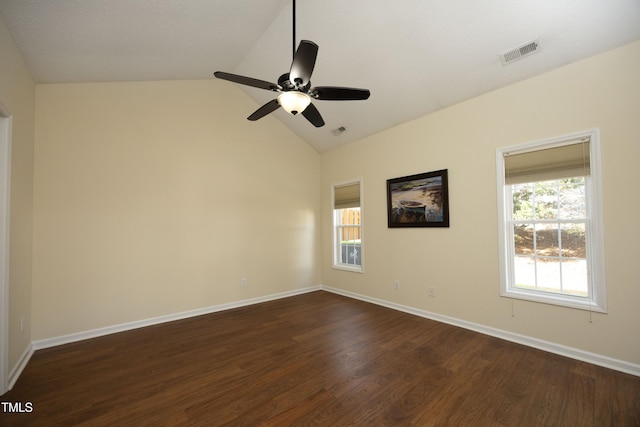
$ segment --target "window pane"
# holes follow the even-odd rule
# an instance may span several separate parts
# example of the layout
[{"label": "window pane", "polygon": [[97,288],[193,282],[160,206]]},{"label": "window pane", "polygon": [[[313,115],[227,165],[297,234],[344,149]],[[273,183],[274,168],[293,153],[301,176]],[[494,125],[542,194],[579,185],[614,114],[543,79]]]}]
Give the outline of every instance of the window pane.
[{"label": "window pane", "polygon": [[340,263],[350,265],[361,265],[361,244],[360,235],[361,231],[359,226],[341,226],[338,231],[339,241],[339,257]]},{"label": "window pane", "polygon": [[347,239],[341,241],[340,246],[340,262],[344,264],[353,265],[361,265],[361,244],[359,240]]},{"label": "window pane", "polygon": [[512,186],[513,212],[513,220],[533,219],[533,186],[530,184],[518,184]]},{"label": "window pane", "polygon": [[341,263],[346,264],[347,264],[348,260],[348,249],[347,244],[343,242],[341,245]]},{"label": "window pane", "polygon": [[536,254],[539,256],[547,256],[558,257],[559,255],[558,224],[537,224],[535,228]]},{"label": "window pane", "polygon": [[560,214],[562,219],[571,219],[586,218],[585,177],[579,177],[577,178],[569,178],[560,181],[559,186]]},{"label": "window pane", "polygon": [[535,193],[534,196],[535,200],[534,204],[535,208],[535,219],[554,219],[558,217],[558,202],[557,181],[546,181],[535,183],[534,189]]},{"label": "window pane", "polygon": [[588,296],[587,262],[586,260],[563,260],[562,265],[562,273],[563,291],[568,294],[580,296]]},{"label": "window pane", "polygon": [[586,258],[586,240],[585,223],[572,223],[570,224],[562,224],[562,257],[581,258]]},{"label": "window pane", "polygon": [[360,224],[360,208],[349,208],[347,209],[341,209],[337,210],[338,214],[338,219],[339,217],[338,223],[344,225],[355,225]]},{"label": "window pane", "polygon": [[343,211],[343,224],[354,224],[355,222],[354,213],[352,209],[346,209],[344,210]]},{"label": "window pane", "polygon": [[534,235],[533,231],[534,229],[531,224],[515,224],[514,227],[514,236],[515,254],[520,255],[533,255],[534,251]]},{"label": "window pane", "polygon": [[556,259],[543,259],[538,261],[536,267],[538,289],[544,291],[559,293],[562,289],[561,285],[560,262]]},{"label": "window pane", "polygon": [[535,262],[533,257],[514,257],[514,281],[516,287],[528,289],[535,289],[536,285],[535,278]]},{"label": "window pane", "polygon": [[346,263],[352,265],[360,265],[360,256],[359,252],[360,247],[354,243],[351,243],[346,245]]},{"label": "window pane", "polygon": [[341,240],[342,244],[345,244],[353,240],[353,228],[351,227],[342,227],[341,232]]}]

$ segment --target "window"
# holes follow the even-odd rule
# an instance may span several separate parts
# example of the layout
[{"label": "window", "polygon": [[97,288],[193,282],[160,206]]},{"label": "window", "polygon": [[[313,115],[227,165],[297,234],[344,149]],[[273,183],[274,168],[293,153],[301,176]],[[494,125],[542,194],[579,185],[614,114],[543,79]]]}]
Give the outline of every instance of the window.
[{"label": "window", "polygon": [[606,312],[601,191],[599,163],[599,132],[593,131],[497,150],[501,291],[503,296],[602,312]]},{"label": "window", "polygon": [[353,271],[362,272],[363,247],[362,210],[362,180],[358,179],[353,181],[332,185],[333,239],[333,267]]}]

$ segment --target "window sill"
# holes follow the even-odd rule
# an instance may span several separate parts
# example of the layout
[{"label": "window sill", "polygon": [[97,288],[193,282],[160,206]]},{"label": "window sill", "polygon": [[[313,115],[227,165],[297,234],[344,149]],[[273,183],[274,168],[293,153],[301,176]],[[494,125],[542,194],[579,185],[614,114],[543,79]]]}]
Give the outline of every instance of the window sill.
[{"label": "window sill", "polygon": [[606,307],[602,306],[595,301],[591,301],[585,298],[575,297],[539,291],[530,291],[518,289],[509,289],[511,290],[502,291],[500,295],[507,298],[519,299],[534,302],[554,305],[600,313],[607,313]]},{"label": "window sill", "polygon": [[358,273],[363,273],[363,267],[361,266],[357,266],[339,265],[335,264],[331,266],[333,267],[331,268],[338,270],[346,271]]}]

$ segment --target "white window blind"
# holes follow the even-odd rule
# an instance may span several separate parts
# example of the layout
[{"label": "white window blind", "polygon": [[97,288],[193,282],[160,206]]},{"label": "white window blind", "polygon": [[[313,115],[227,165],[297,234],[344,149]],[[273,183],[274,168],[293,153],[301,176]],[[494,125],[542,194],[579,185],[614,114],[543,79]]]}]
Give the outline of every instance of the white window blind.
[{"label": "white window blind", "polygon": [[505,184],[516,184],[520,183],[546,181],[578,176],[590,176],[590,139],[586,137],[575,141],[569,141],[564,145],[524,152],[510,153],[504,153]]},{"label": "white window blind", "polygon": [[334,190],[334,209],[344,209],[351,208],[360,207],[360,184],[359,183],[355,184],[340,186],[336,186]]}]

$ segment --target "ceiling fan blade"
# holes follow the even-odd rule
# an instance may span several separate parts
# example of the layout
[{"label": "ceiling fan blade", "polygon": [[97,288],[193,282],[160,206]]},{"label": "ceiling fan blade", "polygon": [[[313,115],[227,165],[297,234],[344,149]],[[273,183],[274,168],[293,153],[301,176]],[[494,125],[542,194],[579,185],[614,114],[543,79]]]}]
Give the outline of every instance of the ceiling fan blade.
[{"label": "ceiling fan blade", "polygon": [[214,74],[215,77],[233,82],[258,88],[263,89],[275,91],[281,89],[279,85],[266,81],[244,76],[228,73],[220,71],[216,71]]},{"label": "ceiling fan blade", "polygon": [[302,87],[308,84],[315,65],[318,49],[318,45],[311,41],[306,40],[302,40],[294,55],[289,75],[289,81]]},{"label": "ceiling fan blade", "polygon": [[255,121],[280,108],[280,106],[276,98],[275,100],[270,101],[262,106],[249,116],[247,119],[251,121]]},{"label": "ceiling fan blade", "polygon": [[367,100],[370,96],[370,91],[367,89],[363,89],[343,87],[323,86],[312,88],[312,96],[317,99],[322,100],[332,100],[336,101],[343,100]]},{"label": "ceiling fan blade", "polygon": [[305,110],[302,113],[303,116],[316,127],[321,127],[325,125],[325,123],[321,115],[317,109],[313,104],[309,104]]}]

